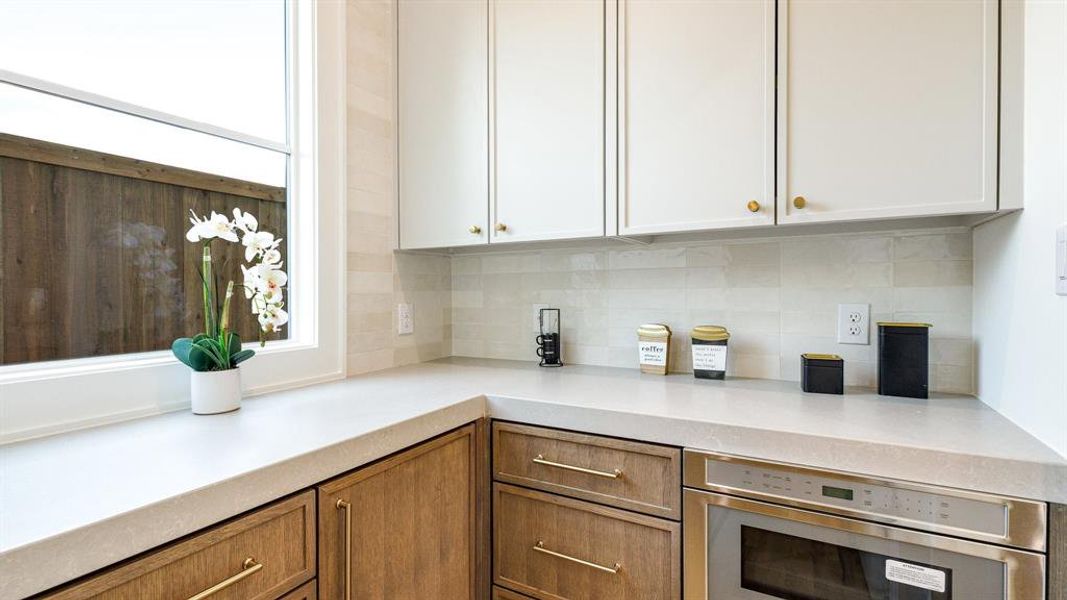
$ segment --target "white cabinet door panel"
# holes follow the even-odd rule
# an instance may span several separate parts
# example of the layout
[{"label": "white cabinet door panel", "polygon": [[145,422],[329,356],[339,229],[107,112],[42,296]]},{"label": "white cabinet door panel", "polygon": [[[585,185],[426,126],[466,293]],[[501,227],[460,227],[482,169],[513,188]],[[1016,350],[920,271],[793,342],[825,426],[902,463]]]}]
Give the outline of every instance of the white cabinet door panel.
[{"label": "white cabinet door panel", "polygon": [[[398,4],[398,66],[399,194],[400,246],[405,249],[472,245],[488,243],[488,101],[488,0],[400,0]],[[476,233],[469,231],[473,226],[481,230]]]},{"label": "white cabinet door panel", "polygon": [[602,0],[498,0],[493,3],[492,34],[494,53],[493,118],[492,223],[506,225],[506,231],[493,231],[491,242],[503,242],[604,236],[605,182],[604,139],[605,87],[605,7]]},{"label": "white cabinet door panel", "polygon": [[[619,54],[620,124],[620,234],[637,234],[774,224],[774,91],[775,5],[773,0],[623,0],[620,14],[622,49]],[[750,212],[748,202],[755,200],[762,206],[758,212]]]},{"label": "white cabinet door panel", "polygon": [[[779,3],[779,158],[778,207],[780,223],[996,211],[998,3],[992,0],[784,0]],[[797,195],[806,198],[804,209],[793,206]]]}]

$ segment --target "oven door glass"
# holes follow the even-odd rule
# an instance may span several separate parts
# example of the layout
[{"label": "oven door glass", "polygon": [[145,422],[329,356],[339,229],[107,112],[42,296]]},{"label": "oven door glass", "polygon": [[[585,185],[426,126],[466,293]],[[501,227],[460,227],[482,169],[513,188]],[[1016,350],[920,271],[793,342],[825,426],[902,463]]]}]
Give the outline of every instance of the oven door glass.
[{"label": "oven door glass", "polygon": [[[1005,573],[1004,562],[952,552],[949,548],[936,548],[937,541],[951,539],[930,534],[931,546],[905,543],[882,537],[823,527],[814,524],[711,505],[708,509],[708,598],[715,600],[1005,600]],[[798,519],[809,513],[791,511]]]}]

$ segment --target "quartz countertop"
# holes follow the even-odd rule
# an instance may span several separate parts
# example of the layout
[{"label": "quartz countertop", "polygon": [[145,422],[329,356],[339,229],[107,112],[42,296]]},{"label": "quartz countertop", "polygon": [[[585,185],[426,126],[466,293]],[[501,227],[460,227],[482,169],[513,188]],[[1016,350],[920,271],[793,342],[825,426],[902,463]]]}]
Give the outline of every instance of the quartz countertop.
[{"label": "quartz countertop", "polygon": [[972,490],[1067,503],[1067,460],[996,412],[972,397],[937,395],[928,400],[881,397],[868,390],[850,389],[842,396],[801,393],[796,383],[754,380],[705,381],[687,375],[655,376],[624,369],[570,366],[543,370],[528,362],[446,359],[247,399],[238,412],[208,417],[173,413],[0,447],[0,599],[22,598],[132,556],[367,463],[484,416]]}]

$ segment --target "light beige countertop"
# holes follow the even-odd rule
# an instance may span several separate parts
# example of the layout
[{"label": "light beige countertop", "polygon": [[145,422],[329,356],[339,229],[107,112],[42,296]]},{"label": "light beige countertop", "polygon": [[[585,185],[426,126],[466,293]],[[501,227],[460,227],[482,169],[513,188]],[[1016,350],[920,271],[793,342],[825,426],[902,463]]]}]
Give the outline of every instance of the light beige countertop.
[{"label": "light beige countertop", "polygon": [[796,383],[751,380],[697,381],[691,375],[651,376],[632,370],[573,366],[546,370],[526,362],[448,359],[248,399],[238,412],[207,417],[180,412],[0,447],[0,599],[18,599],[88,573],[372,461],[483,416],[737,454],[926,483],[1067,503],[1067,460],[976,399],[942,395],[926,400],[880,397],[867,390],[850,390],[843,396],[803,394]]}]

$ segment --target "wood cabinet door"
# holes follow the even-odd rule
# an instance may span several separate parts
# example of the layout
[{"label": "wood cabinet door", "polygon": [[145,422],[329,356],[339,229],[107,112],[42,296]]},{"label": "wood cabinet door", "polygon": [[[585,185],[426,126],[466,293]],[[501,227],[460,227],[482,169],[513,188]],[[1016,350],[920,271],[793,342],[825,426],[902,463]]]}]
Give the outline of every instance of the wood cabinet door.
[{"label": "wood cabinet door", "polygon": [[492,120],[493,130],[491,220],[494,226],[490,243],[603,236],[605,231],[605,6],[604,0],[497,0],[492,4],[491,33],[493,52]]},{"label": "wood cabinet door", "polygon": [[771,0],[624,0],[620,1],[619,101],[619,234],[627,235],[774,224],[774,120],[775,2]]},{"label": "wood cabinet door", "polygon": [[410,598],[452,600],[476,597],[476,470],[474,425],[470,425],[319,486],[319,597],[334,600],[360,600]]},{"label": "wood cabinet door", "polygon": [[996,210],[998,27],[997,0],[781,0],[778,4],[778,219],[780,223],[888,218]]},{"label": "wood cabinet door", "polygon": [[399,0],[398,5],[398,84],[399,235],[401,249],[486,244],[488,237],[488,0]]}]

